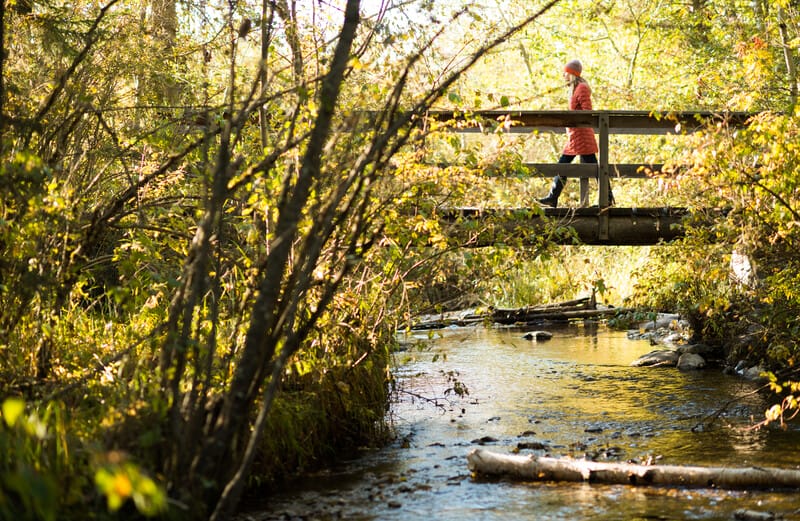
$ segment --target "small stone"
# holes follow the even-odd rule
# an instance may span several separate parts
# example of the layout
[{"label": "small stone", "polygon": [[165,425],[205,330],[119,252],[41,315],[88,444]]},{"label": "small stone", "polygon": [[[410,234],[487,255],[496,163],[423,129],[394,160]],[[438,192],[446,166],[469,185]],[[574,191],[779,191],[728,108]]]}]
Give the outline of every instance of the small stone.
[{"label": "small stone", "polygon": [[775,514],[771,512],[764,512],[742,509],[738,509],[734,514],[734,519],[740,521],[771,521],[777,519]]},{"label": "small stone", "polygon": [[543,450],[548,448],[546,444],[539,442],[521,442],[517,444],[517,450]]},{"label": "small stone", "polygon": [[545,331],[532,331],[524,334],[523,337],[524,339],[534,341],[542,341],[549,340],[553,337],[552,333]]}]

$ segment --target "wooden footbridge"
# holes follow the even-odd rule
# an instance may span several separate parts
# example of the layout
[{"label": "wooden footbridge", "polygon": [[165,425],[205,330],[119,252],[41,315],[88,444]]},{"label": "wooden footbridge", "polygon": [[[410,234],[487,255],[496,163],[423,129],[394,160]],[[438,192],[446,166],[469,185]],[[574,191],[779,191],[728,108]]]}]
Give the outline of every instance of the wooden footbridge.
[{"label": "wooden footbridge", "polygon": [[[525,164],[535,175],[547,177],[559,176],[580,179],[580,208],[545,208],[541,211],[528,209],[499,209],[455,208],[445,210],[442,217],[447,221],[465,224],[465,229],[474,228],[475,221],[496,223],[488,234],[472,234],[469,245],[482,246],[502,242],[506,232],[523,239],[554,229],[562,231],[549,236],[549,240],[564,244],[615,245],[651,245],[673,240],[684,235],[683,223],[690,213],[684,208],[657,207],[651,208],[629,208],[609,205],[608,180],[616,178],[647,178],[662,171],[663,164],[610,164],[609,159],[609,134],[651,135],[682,134],[696,132],[711,124],[723,124],[732,127],[743,127],[752,115],[748,113],[612,111],[511,111],[494,110],[465,113],[442,111],[430,113],[428,117],[439,122],[451,122],[453,132],[481,132],[488,127],[514,133],[548,132],[563,133],[566,127],[593,127],[598,139],[599,151],[597,164]],[[589,200],[589,179],[598,179],[598,201],[592,205]]]}]

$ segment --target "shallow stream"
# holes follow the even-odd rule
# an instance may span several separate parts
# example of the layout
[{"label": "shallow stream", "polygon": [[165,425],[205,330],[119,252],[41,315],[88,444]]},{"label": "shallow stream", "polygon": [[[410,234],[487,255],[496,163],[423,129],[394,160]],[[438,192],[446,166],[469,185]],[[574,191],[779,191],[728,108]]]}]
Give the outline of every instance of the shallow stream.
[{"label": "shallow stream", "polygon": [[[524,330],[457,328],[421,334],[405,337],[410,349],[399,353],[396,377],[399,390],[390,414],[399,434],[396,442],[382,450],[366,451],[357,459],[293,485],[294,491],[251,506],[242,519],[460,520],[473,519],[613,520],[676,519],[731,520],[739,510],[783,515],[783,519],[800,519],[800,492],[741,492],[580,484],[524,483],[473,478],[467,468],[466,455],[477,446],[505,453],[513,451],[619,462],[629,461],[684,465],[800,467],[800,433],[797,428],[755,430],[746,428],[762,418],[769,401],[753,392],[757,385],[714,369],[683,373],[671,368],[630,368],[631,361],[654,349],[646,340],[629,340],[625,333],[588,323],[549,329],[555,336],[549,341],[532,342],[522,338]],[[451,390],[462,383],[470,394],[459,396]],[[724,408],[713,422],[710,417]]]}]

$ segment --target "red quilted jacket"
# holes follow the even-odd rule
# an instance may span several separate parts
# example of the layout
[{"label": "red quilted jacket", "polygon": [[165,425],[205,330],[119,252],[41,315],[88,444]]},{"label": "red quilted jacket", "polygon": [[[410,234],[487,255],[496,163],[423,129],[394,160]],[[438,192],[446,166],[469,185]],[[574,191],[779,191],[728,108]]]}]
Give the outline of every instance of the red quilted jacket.
[{"label": "red quilted jacket", "polygon": [[[594,154],[598,152],[598,148],[593,129],[589,127],[581,127],[579,128],[567,128],[566,131],[568,139],[567,143],[562,153],[565,155],[583,155]],[[569,106],[570,110],[592,110],[591,93],[590,87],[585,83],[578,83],[574,89],[569,102]]]}]

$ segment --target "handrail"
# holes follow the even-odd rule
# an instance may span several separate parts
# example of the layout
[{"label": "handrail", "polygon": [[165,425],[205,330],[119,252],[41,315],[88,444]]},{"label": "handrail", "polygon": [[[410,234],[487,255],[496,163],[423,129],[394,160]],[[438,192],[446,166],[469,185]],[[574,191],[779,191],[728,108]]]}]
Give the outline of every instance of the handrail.
[{"label": "handrail", "polygon": [[[597,164],[577,163],[564,164],[562,163],[523,163],[523,165],[530,170],[532,175],[542,177],[552,177],[556,175],[569,178],[580,178],[593,179],[597,177]],[[663,171],[664,165],[659,163],[657,164],[644,164],[620,163],[618,164],[609,164],[609,176],[616,178],[630,178],[645,179],[649,177],[651,173]]]},{"label": "handrail", "polygon": [[609,110],[575,111],[557,110],[551,111],[507,110],[448,111],[439,110],[426,113],[428,120],[443,122],[454,121],[460,125],[450,130],[461,132],[477,132],[482,130],[486,124],[499,125],[507,132],[529,132],[533,130],[552,132],[564,132],[565,127],[591,127],[599,132],[602,119],[607,119],[609,132],[613,134],[661,134],[693,132],[701,129],[710,122],[724,123],[736,127],[746,126],[748,122],[756,113],[743,112],[683,111],[655,111]]}]

